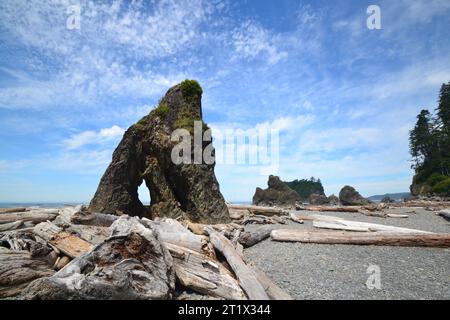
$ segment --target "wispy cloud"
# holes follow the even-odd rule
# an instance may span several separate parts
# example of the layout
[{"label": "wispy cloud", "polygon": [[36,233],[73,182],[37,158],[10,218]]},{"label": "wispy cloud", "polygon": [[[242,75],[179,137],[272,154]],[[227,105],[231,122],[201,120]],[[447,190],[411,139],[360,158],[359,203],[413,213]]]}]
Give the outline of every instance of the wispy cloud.
[{"label": "wispy cloud", "polygon": [[72,135],[69,139],[64,140],[63,144],[67,149],[71,150],[76,149],[89,144],[103,144],[112,142],[116,142],[123,134],[125,130],[117,125],[115,125],[110,128],[104,128],[97,132],[95,131],[86,131]]},{"label": "wispy cloud", "polygon": [[253,21],[245,21],[240,27],[235,29],[232,34],[233,41],[237,56],[235,57],[250,58],[264,57],[263,58],[267,59],[268,64],[275,64],[288,56],[287,52],[279,50],[276,45],[276,37],[257,23]]}]

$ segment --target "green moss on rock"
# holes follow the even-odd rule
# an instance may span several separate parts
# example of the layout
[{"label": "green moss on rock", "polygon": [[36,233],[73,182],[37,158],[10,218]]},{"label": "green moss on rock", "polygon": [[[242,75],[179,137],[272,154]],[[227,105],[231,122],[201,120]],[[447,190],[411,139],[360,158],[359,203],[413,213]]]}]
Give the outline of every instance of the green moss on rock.
[{"label": "green moss on rock", "polygon": [[164,119],[168,113],[169,112],[169,108],[167,104],[164,102],[160,102],[158,106],[157,107],[154,111],[156,115],[162,119]]},{"label": "green moss on rock", "polygon": [[195,97],[200,97],[203,92],[202,88],[198,82],[194,80],[185,80],[179,85],[181,86],[182,94],[185,99],[187,99]]}]

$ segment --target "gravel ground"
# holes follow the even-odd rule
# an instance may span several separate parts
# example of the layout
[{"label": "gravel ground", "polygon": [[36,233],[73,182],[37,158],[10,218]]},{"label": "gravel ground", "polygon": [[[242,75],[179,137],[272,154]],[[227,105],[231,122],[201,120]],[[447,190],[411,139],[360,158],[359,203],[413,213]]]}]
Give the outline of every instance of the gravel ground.
[{"label": "gravel ground", "polygon": [[[410,247],[309,244],[282,242],[276,242],[269,239],[245,250],[246,259],[262,270],[295,299],[450,299],[450,249]],[[450,223],[431,212],[420,209],[414,209],[415,213],[410,213],[412,209],[395,208],[389,210],[389,213],[409,213],[409,219],[368,217],[358,213],[326,213],[308,212],[312,213],[343,217],[349,220],[363,221],[444,233],[450,233]],[[366,271],[371,264],[380,267],[381,288],[370,289],[365,285],[371,275]],[[312,228],[312,223],[306,220],[304,225],[293,223],[280,227],[307,229]],[[309,214],[305,210],[300,214]]]}]

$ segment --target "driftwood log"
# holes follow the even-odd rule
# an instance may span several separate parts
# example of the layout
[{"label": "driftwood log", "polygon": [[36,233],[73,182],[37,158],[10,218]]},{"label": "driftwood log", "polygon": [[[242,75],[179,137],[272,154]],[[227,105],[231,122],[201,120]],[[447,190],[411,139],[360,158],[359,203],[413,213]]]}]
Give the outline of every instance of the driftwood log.
[{"label": "driftwood log", "polygon": [[52,245],[59,249],[64,254],[71,258],[75,258],[85,253],[90,251],[92,249],[92,245],[86,241],[74,235],[64,231],[59,227],[55,225],[50,222],[44,222],[35,226],[34,233],[44,240],[48,242]]},{"label": "driftwood log", "polygon": [[425,231],[414,229],[404,228],[372,223],[353,221],[341,219],[329,219],[332,217],[327,217],[327,220],[317,220],[313,221],[313,226],[317,228],[332,229],[352,231],[367,231],[365,232],[373,231],[371,232],[377,231],[382,232],[420,234],[432,234],[432,232]]},{"label": "driftwood log", "polygon": [[2,224],[0,224],[0,232],[11,230],[13,230],[17,229],[23,225],[24,225],[24,222],[22,220],[18,220],[18,221]]},{"label": "driftwood log", "polygon": [[27,211],[27,208],[25,207],[17,207],[15,208],[0,208],[0,214],[8,213],[12,213],[23,212]]},{"label": "driftwood log", "polygon": [[268,216],[279,215],[287,215],[289,211],[280,208],[268,207],[260,206],[248,205],[228,204],[228,208],[236,210],[246,210],[252,214]]},{"label": "driftwood log", "polygon": [[44,261],[36,259],[33,259],[28,251],[14,251],[0,246],[0,298],[12,297],[16,296],[33,280],[43,277],[51,276],[54,272],[51,267]]},{"label": "driftwood log", "polygon": [[293,298],[287,293],[275,284],[265,273],[254,266],[252,266],[253,269],[257,277],[258,281],[262,284],[266,291],[270,299],[275,300],[293,300]]},{"label": "driftwood log", "polygon": [[251,230],[247,230],[241,233],[240,234],[238,242],[247,248],[252,246],[270,237],[270,232],[276,228],[274,225],[265,225],[253,229]]},{"label": "driftwood log", "polygon": [[450,221],[450,210],[440,210],[442,211],[438,212],[438,215],[444,218],[445,220]]},{"label": "driftwood log", "polygon": [[21,295],[24,299],[158,299],[166,299],[170,298],[175,286],[175,276],[172,257],[167,249],[161,242],[156,228],[143,226],[138,219],[125,216],[117,220],[111,227],[111,236],[91,251],[74,259],[58,272],[51,276],[35,280],[24,289]]},{"label": "driftwood log", "polygon": [[307,243],[334,244],[374,245],[392,246],[431,247],[450,247],[450,234],[417,234],[369,232],[326,231],[302,230],[294,229],[281,229],[272,231],[271,238],[276,241],[300,242]]},{"label": "driftwood log", "polygon": [[45,221],[55,219],[59,212],[58,210],[48,209],[49,210],[42,209],[34,210],[22,212],[6,213],[0,214],[0,224],[4,224],[19,221],[28,222],[32,222],[35,224]]},{"label": "driftwood log", "polygon": [[210,240],[215,249],[222,253],[228,263],[236,275],[241,286],[250,300],[268,300],[269,298],[264,288],[257,278],[254,272],[242,259],[240,254],[236,250],[231,242],[221,234],[211,228],[207,228],[205,229],[209,236]]},{"label": "driftwood log", "polygon": [[239,284],[232,275],[223,265],[207,256],[195,251],[169,243],[165,243],[174,260],[175,271],[177,278],[181,285],[199,293],[214,297],[235,300],[245,299],[246,297]]}]

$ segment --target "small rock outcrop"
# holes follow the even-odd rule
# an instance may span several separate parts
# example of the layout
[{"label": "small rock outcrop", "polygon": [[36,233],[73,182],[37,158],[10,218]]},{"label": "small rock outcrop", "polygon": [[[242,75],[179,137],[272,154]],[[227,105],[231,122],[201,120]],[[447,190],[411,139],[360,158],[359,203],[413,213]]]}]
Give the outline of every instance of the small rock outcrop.
[{"label": "small rock outcrop", "polygon": [[281,181],[279,177],[277,176],[270,175],[268,181],[268,188],[264,190],[258,187],[255,192],[253,199],[253,205],[270,206],[287,206],[294,207],[296,202],[301,201],[300,197],[297,192],[288,187],[285,183]]},{"label": "small rock outcrop", "polygon": [[344,186],[341,190],[339,194],[339,199],[342,205],[364,205],[369,204],[372,202],[371,201],[365,198],[358,193],[353,187],[349,186]]},{"label": "small rock outcrop", "polygon": [[[214,173],[215,162],[209,163],[203,161],[199,164],[193,162],[195,146],[203,152],[207,148],[213,152],[211,141],[194,141],[193,137],[194,129],[194,121],[199,121],[202,134],[206,135],[207,126],[202,120],[201,98],[202,88],[195,80],[187,80],[169,89],[155,109],[127,130],[113,155],[112,161],[101,179],[99,186],[89,206],[89,211],[113,214],[126,214],[131,216],[164,217],[176,218],[182,215],[194,222],[209,223],[224,223],[230,221],[228,210]],[[191,154],[182,154],[183,158],[191,159],[191,163],[174,164],[171,157],[173,149],[180,141],[171,141],[171,135],[175,129],[182,129],[191,134]],[[145,208],[138,197],[138,188],[144,181],[148,188],[151,200],[150,209]]]},{"label": "small rock outcrop", "polygon": [[339,198],[333,194],[328,197],[329,203],[331,205],[338,205],[339,203]]},{"label": "small rock outcrop", "polygon": [[91,251],[73,260],[60,271],[51,276],[38,279],[32,282],[23,290],[21,297],[25,299],[53,300],[58,299],[119,299],[123,300],[134,299],[169,299],[175,288],[175,275],[172,257],[167,248],[163,245],[156,227],[148,224],[145,226],[135,217],[124,216],[113,223],[111,236]]},{"label": "small rock outcrop", "polygon": [[309,203],[312,205],[325,205],[330,203],[330,200],[324,195],[316,193],[314,193],[310,195],[309,199]]},{"label": "small rock outcrop", "polygon": [[394,200],[388,196],[385,196],[381,201],[381,203],[393,203],[396,201]]}]

